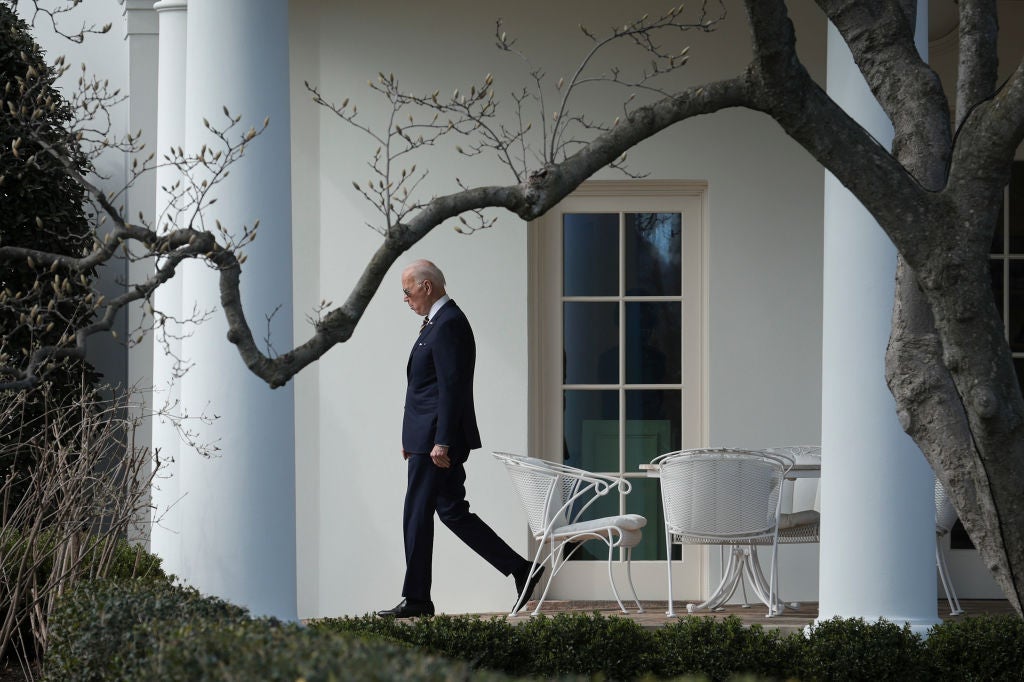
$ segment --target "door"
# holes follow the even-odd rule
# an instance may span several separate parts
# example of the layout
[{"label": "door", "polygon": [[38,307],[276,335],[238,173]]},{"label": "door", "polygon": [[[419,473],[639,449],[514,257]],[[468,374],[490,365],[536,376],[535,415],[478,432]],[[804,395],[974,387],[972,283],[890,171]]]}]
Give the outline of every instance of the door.
[{"label": "door", "polygon": [[[666,547],[658,483],[638,468],[661,453],[705,444],[705,283],[705,183],[655,181],[603,182],[588,182],[530,227],[531,284],[531,454],[587,470],[627,477],[633,491],[605,498],[588,510],[588,517],[638,512],[649,520],[641,544],[633,550],[633,571],[641,598],[664,599]],[[609,599],[605,548],[596,541],[579,548],[553,584],[553,597],[570,599]],[[674,574],[676,598],[699,598],[705,559],[700,548],[688,548]]]}]

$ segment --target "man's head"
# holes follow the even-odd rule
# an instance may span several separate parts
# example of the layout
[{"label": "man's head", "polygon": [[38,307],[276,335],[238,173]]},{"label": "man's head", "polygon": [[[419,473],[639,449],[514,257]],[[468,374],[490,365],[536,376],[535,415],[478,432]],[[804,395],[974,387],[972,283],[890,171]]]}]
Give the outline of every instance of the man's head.
[{"label": "man's head", "polygon": [[424,316],[428,314],[433,304],[445,294],[445,281],[444,276],[438,267],[430,261],[422,259],[409,264],[402,273],[402,279],[403,299],[413,311],[419,315]]}]

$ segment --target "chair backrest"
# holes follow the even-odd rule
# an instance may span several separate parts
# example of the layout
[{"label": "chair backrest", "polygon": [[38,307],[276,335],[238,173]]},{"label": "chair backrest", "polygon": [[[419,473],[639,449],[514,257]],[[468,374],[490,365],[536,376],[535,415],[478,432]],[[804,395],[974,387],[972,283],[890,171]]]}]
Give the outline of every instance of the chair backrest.
[{"label": "chair backrest", "polygon": [[535,538],[540,539],[551,530],[576,521],[583,512],[597,497],[605,494],[616,486],[628,492],[628,483],[560,464],[530,457],[494,451],[494,456],[504,464],[526,513],[529,526]]},{"label": "chair backrest", "polygon": [[782,482],[792,460],[771,453],[731,449],[700,449],[677,452],[660,460],[660,479],[666,523],[670,533],[709,543],[769,537],[776,531]]},{"label": "chair backrest", "polygon": [[[807,477],[794,480],[786,480],[783,485],[783,503],[782,512],[787,513],[810,510],[820,511],[820,478],[814,477]],[[816,445],[799,445],[795,446],[782,446],[767,448],[766,452],[783,455],[793,460],[795,465],[821,465],[821,447]]]},{"label": "chair backrest", "polygon": [[957,521],[958,515],[940,481],[936,478],[934,486],[934,496],[936,515],[936,534],[943,535],[949,532],[953,527]]},{"label": "chair backrest", "polygon": [[566,525],[567,521],[564,509],[566,500],[571,496],[571,481],[562,477],[543,460],[524,456],[495,452],[494,456],[504,463],[526,513],[531,532],[538,537],[544,534],[546,528]]}]

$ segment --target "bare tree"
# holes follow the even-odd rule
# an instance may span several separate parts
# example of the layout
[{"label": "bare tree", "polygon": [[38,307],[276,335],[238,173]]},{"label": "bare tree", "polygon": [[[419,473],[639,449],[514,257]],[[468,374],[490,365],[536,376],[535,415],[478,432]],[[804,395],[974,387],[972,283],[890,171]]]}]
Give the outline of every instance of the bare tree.
[{"label": "bare tree", "polygon": [[41,422],[30,441],[8,442],[1,450],[16,450],[18,457],[27,458],[30,464],[0,473],[0,659],[15,653],[22,662],[35,660],[46,648],[48,619],[57,598],[79,580],[114,575],[123,577],[157,571],[156,560],[141,547],[128,549],[124,539],[148,510],[148,493],[151,483],[162,472],[158,458],[154,467],[149,449],[135,445],[134,433],[142,418],[138,406],[129,405],[130,393],[108,398],[86,386],[76,395],[53,392],[47,382],[38,387],[45,405],[41,412],[27,405],[39,395],[10,391],[0,394],[0,429],[24,431],[24,419]]},{"label": "bare tree", "polygon": [[[165,232],[128,222],[111,201],[78,175],[114,228],[87,254],[75,256],[0,246],[0,257],[73,268],[92,267],[126,245],[160,258],[155,275],[98,308],[96,322],[78,329],[65,345],[39,348],[26,364],[6,360],[1,370],[9,386],[32,385],[51,358],[83,352],[86,336],[109,329],[110,312],[152,293],[184,258],[202,258],[220,271],[221,303],[230,328],[229,337],[250,369],[275,388],[336,345],[349,339],[386,273],[399,256],[446,219],[469,216],[461,229],[471,232],[491,224],[479,211],[501,207],[528,221],[539,217],[601,168],[617,164],[632,146],[683,120],[737,106],[764,112],[858,197],[894,243],[900,255],[892,335],[887,356],[887,376],[904,427],[921,448],[948,492],[985,562],[1019,614],[1024,585],[1024,403],[990,288],[987,252],[1013,156],[1024,135],[1024,63],[1003,83],[996,83],[996,0],[960,0],[960,59],[954,120],[936,74],[919,56],[913,41],[915,3],[910,0],[856,3],[820,0],[816,3],[838,29],[896,132],[891,150],[883,148],[814,82],[796,54],[794,30],[783,0],[745,0],[752,47],[752,61],[734,77],[674,91],[661,91],[655,79],[685,64],[686,47],[675,48],[681,31],[711,30],[723,14],[709,15],[707,2],[689,22],[679,7],[656,19],[646,16],[602,36],[580,26],[594,44],[578,70],[557,82],[557,99],[551,108],[542,98],[545,73],[530,67],[537,88],[513,94],[512,122],[498,118],[493,80],[489,75],[460,93],[411,95],[399,89],[397,77],[381,74],[374,87],[390,101],[394,115],[382,131],[363,126],[347,100],[334,105],[313,85],[313,98],[379,141],[369,181],[356,186],[381,214],[381,243],[346,300],[336,309],[323,302],[315,311],[312,337],[291,350],[272,357],[260,352],[237,295],[243,245],[200,223],[212,187],[189,184],[189,170],[204,165],[214,178],[239,156],[258,131],[236,132],[230,114],[220,133],[221,149],[171,155],[162,161],[180,167],[184,184],[171,188],[184,198],[185,227]],[[452,134],[466,137],[463,154],[494,153],[511,171],[514,183],[503,186],[464,186],[452,194],[418,201],[413,193],[424,172],[403,158]],[[644,105],[629,98],[617,120],[602,124],[571,113],[572,93],[596,80],[607,86],[624,84],[654,97]],[[611,42],[632,42],[652,59],[651,69],[628,78],[617,70],[594,74],[590,67],[593,54]],[[34,108],[29,94],[13,101],[28,120]],[[498,49],[515,54],[515,45],[498,26]],[[530,104],[540,105],[540,124],[527,122]],[[529,145],[530,134],[540,134],[540,145]],[[243,230],[243,243],[254,231]]]}]

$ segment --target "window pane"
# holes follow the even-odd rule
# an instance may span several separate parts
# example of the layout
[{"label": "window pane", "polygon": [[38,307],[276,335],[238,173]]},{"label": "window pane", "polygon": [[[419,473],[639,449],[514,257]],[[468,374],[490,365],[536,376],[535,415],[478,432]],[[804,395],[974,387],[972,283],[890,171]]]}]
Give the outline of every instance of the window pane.
[{"label": "window pane", "polygon": [[681,213],[630,213],[625,215],[625,294],[630,295],[681,295]]},{"label": "window pane", "polygon": [[618,392],[614,390],[605,391],[565,390],[563,394],[564,411],[563,426],[563,460],[571,466],[594,472],[619,473],[619,429]]},{"label": "window pane", "polygon": [[990,260],[990,271],[992,284],[992,288],[994,301],[1002,319],[1005,319],[1005,312],[1003,309],[1003,268],[1004,260]]},{"label": "window pane", "polygon": [[626,390],[625,402],[626,416],[626,472],[636,472],[641,464],[646,464],[659,455],[676,450],[681,449],[682,435],[682,395],[680,390]]},{"label": "window pane", "polygon": [[619,348],[618,303],[600,303],[568,302],[563,304],[563,330],[564,384],[619,384]]},{"label": "window pane", "polygon": [[626,383],[662,384],[666,383],[677,384],[682,382],[681,345],[681,320],[682,304],[678,302],[627,302],[626,307]]},{"label": "window pane", "polygon": [[1010,261],[1009,266],[1009,288],[1008,335],[1011,351],[1016,352],[1024,352],[1024,261]]},{"label": "window pane", "polygon": [[1024,253],[1024,162],[1013,162],[1009,187],[1009,236],[1010,240],[1009,249],[1011,253],[1019,254]]},{"label": "window pane", "polygon": [[[659,480],[651,478],[631,478],[632,490],[626,497],[626,513],[642,514],[647,520],[642,541],[632,551],[632,560],[664,560],[666,556],[663,507],[661,501]],[[674,558],[680,558],[680,548],[676,546]]]},{"label": "window pane", "polygon": [[614,296],[619,294],[619,214],[577,214],[565,213],[563,217],[563,296]]}]

